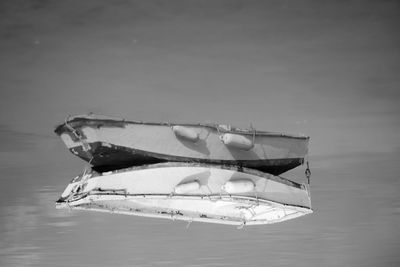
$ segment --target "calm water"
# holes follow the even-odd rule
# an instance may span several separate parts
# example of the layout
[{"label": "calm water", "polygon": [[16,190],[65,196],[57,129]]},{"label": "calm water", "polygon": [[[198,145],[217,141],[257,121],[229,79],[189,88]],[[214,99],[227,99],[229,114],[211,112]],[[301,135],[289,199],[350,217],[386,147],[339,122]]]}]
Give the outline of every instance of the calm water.
[{"label": "calm water", "polygon": [[[399,1],[264,1],[260,0],[170,1],[108,1],[104,0],[24,1],[2,0],[0,4],[0,266],[315,266],[400,266],[400,202],[399,198],[400,148],[400,71]],[[186,223],[109,214],[56,210],[54,202],[71,179],[83,170],[83,162],[73,156],[51,132],[55,123],[61,122],[68,115],[90,112],[145,121],[196,122],[228,123],[245,129],[251,122],[255,129],[310,134],[311,185],[314,214],[276,225],[252,227],[239,230],[231,226],[194,223],[186,230]],[[304,167],[286,174],[303,182]]]},{"label": "calm water", "polygon": [[[0,254],[1,266],[214,266],[384,266],[395,266],[400,262],[399,217],[400,210],[397,155],[360,155],[341,158],[311,159],[312,169],[312,198],[315,214],[279,224],[265,226],[249,227],[239,230],[231,226],[193,223],[186,230],[186,223],[182,222],[80,211],[56,210],[54,202],[72,177],[77,173],[84,164],[67,153],[59,140],[52,138],[37,138],[37,143],[31,151],[24,151],[32,157],[32,164],[20,165],[10,162],[3,167],[0,183],[1,192],[0,199]],[[302,176],[303,168],[287,173],[289,177]]]}]

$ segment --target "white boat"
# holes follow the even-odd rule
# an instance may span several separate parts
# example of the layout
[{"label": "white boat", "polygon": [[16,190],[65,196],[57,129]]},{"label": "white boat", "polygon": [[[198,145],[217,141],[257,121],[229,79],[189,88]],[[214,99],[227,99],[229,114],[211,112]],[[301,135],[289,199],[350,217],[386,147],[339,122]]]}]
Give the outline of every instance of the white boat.
[{"label": "white boat", "polygon": [[178,220],[230,224],[239,226],[276,223],[295,218],[312,213],[310,196],[306,185],[296,183],[281,177],[275,176],[251,169],[217,165],[186,163],[160,163],[151,165],[135,167],[101,174],[93,171],[78,176],[69,184],[56,203],[58,208],[78,209],[99,211],[122,214]]},{"label": "white boat", "polygon": [[108,171],[137,165],[150,164],[170,161],[179,162],[193,162],[226,165],[236,165],[256,169],[265,172],[278,175],[302,164],[308,152],[309,137],[270,132],[258,131],[254,129],[244,130],[227,125],[205,124],[148,123],[144,122],[130,121],[95,115],[69,117],[54,130],[61,138],[72,153],[90,163],[96,171]]}]

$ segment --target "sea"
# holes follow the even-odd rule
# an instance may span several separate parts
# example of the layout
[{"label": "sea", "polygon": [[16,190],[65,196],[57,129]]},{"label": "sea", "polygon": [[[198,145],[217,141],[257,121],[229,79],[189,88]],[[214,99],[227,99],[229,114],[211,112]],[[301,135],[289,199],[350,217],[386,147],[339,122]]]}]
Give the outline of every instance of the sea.
[{"label": "sea", "polygon": [[[186,222],[85,211],[55,209],[55,201],[67,185],[84,167],[85,163],[68,152],[60,140],[55,137],[34,137],[32,142],[26,141],[19,149],[15,147],[6,152],[8,156],[1,168],[0,191],[0,266],[86,266],[272,266],[397,266],[400,261],[400,228],[400,209],[398,172],[399,154],[367,154],[317,157],[310,154],[309,160],[311,169],[311,194],[314,213],[292,220],[272,225],[250,226],[238,229],[234,226],[194,222],[188,227]],[[299,182],[305,182],[304,165],[281,175]]]}]

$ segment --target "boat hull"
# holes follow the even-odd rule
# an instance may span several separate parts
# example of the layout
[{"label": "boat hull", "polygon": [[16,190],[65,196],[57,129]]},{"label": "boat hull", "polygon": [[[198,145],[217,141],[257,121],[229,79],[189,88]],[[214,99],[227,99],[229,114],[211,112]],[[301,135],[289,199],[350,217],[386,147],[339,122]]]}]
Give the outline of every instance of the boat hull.
[{"label": "boat hull", "polygon": [[192,162],[225,165],[234,165],[252,168],[275,175],[278,175],[296,167],[303,163],[303,158],[266,159],[250,160],[229,160],[196,158],[184,157],[154,153],[121,146],[112,145],[101,142],[97,142],[93,143],[89,143],[90,151],[85,151],[83,147],[81,146],[70,148],[71,153],[92,164],[95,170],[101,172],[108,171],[146,164],[150,164],[170,161],[177,162]]},{"label": "boat hull", "polygon": [[176,163],[163,163],[132,168],[101,174],[91,173],[78,176],[68,186],[56,203],[59,208],[81,209],[150,217],[163,218],[177,220],[206,222],[239,225],[271,224],[295,218],[312,213],[310,198],[306,187],[283,178],[244,168],[241,172],[231,167],[202,164]]},{"label": "boat hull", "polygon": [[[302,164],[305,156],[308,152],[308,137],[293,136],[263,132],[226,128],[216,125],[198,125],[186,124],[177,126],[194,134],[196,138],[187,139],[174,132],[172,124],[155,123],[127,122],[128,121],[80,117],[76,117],[55,128],[56,132],[62,139],[72,153],[92,164],[96,170],[101,171],[113,170],[130,166],[169,161],[235,165],[252,168],[277,175],[285,172]],[[251,145],[244,150],[238,146],[226,144],[222,141],[224,133],[251,141]]]}]

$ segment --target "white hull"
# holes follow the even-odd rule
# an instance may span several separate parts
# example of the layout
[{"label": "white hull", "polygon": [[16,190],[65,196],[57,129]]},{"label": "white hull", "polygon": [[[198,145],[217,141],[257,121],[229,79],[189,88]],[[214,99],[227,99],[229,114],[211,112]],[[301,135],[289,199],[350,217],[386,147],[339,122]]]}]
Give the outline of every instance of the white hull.
[{"label": "white hull", "polygon": [[281,222],[311,213],[311,202],[306,187],[282,178],[252,170],[245,169],[240,172],[233,168],[201,164],[168,163],[128,169],[101,175],[94,173],[78,177],[71,182],[57,203],[60,208],[82,209],[141,216],[171,219],[175,220],[194,221],[241,225],[267,224]]}]

